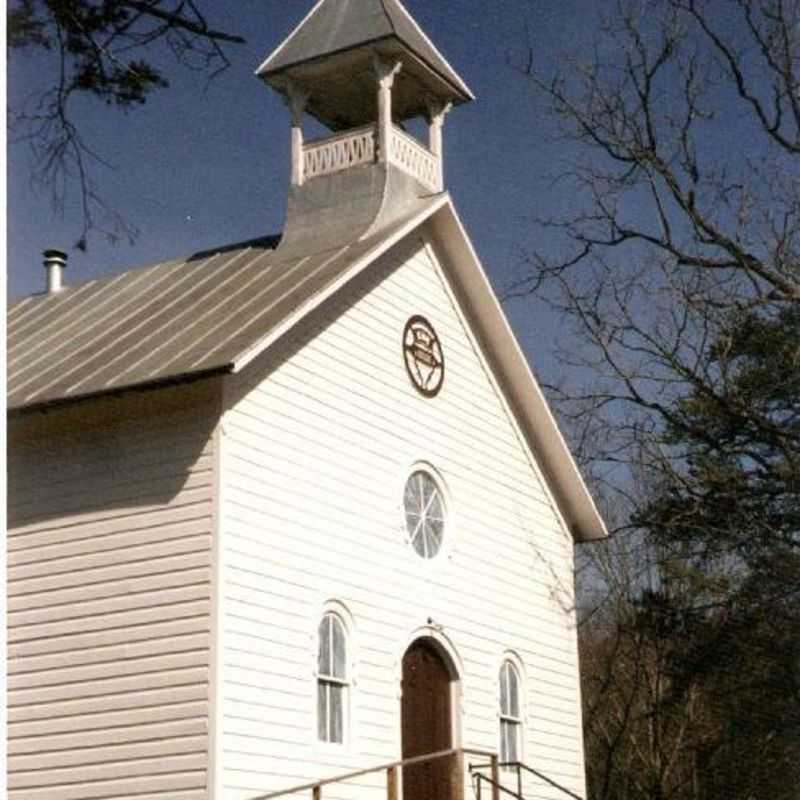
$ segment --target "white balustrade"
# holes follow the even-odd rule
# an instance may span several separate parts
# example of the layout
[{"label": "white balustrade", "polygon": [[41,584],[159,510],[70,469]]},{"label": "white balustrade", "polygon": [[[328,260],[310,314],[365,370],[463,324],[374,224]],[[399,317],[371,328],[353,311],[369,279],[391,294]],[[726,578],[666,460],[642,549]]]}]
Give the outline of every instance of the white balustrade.
[{"label": "white balustrade", "polygon": [[390,161],[394,164],[410,174],[433,192],[438,192],[442,190],[442,184],[439,159],[415,139],[398,128],[393,126],[390,150]]},{"label": "white balustrade", "polygon": [[371,125],[360,129],[348,131],[342,134],[306,144],[303,151],[304,159],[304,167],[303,174],[304,180],[340,171],[361,164],[370,163],[375,160],[376,146],[375,126]]},{"label": "white balustrade", "polygon": [[[305,144],[303,148],[303,181],[376,161],[377,141],[376,127],[371,125]],[[440,159],[418,141],[395,126],[392,126],[389,149],[388,161],[414,177],[434,193],[442,190]]]}]

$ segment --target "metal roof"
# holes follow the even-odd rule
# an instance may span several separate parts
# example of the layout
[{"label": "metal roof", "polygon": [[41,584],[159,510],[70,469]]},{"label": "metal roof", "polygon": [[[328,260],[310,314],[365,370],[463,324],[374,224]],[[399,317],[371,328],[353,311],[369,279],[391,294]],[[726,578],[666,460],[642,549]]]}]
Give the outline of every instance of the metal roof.
[{"label": "metal roof", "polygon": [[471,91],[398,0],[320,0],[285,42],[259,67],[258,74],[262,76],[282,71],[296,65],[331,54],[353,49],[379,40],[395,37],[449,83],[464,100],[474,99]]},{"label": "metal roof", "polygon": [[[282,257],[275,238],[266,238],[124,272],[115,276],[68,287],[57,293],[34,295],[12,303],[8,310],[8,357],[7,368],[8,410],[13,410],[227,370],[296,314],[326,292],[355,263],[392,240],[392,235],[410,221],[407,217],[365,239],[355,237],[317,253],[311,242],[306,254],[293,248],[289,257]],[[410,217],[422,219],[442,198],[418,206]]]}]

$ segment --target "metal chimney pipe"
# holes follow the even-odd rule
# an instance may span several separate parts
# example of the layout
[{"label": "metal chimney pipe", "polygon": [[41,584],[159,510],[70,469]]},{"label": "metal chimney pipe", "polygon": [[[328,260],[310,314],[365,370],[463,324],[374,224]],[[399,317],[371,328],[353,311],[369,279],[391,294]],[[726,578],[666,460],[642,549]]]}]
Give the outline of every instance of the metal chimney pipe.
[{"label": "metal chimney pipe", "polygon": [[59,292],[63,287],[63,270],[67,264],[67,253],[59,250],[49,249],[44,251],[43,255],[44,259],[44,266],[47,272],[47,293],[53,293]]}]

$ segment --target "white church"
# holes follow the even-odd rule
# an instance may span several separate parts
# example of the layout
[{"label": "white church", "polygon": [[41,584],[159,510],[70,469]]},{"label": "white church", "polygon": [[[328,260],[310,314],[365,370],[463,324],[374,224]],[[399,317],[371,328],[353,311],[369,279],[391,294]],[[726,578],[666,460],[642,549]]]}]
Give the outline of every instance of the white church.
[{"label": "white church", "polygon": [[[473,94],[397,0],[321,0],[257,71],[260,78],[288,101],[293,163],[284,233],[71,285],[62,252],[46,252],[47,291],[13,302],[8,311],[9,500],[8,541],[9,800],[248,800],[277,797],[317,800],[553,800],[585,798],[580,692],[573,584],[573,544],[603,538],[605,527],[489,284],[447,191],[442,166],[444,121],[457,125],[458,107]],[[331,132],[323,139],[306,141],[302,123],[311,116]],[[428,134],[419,142],[403,125],[416,117],[428,121]]]}]

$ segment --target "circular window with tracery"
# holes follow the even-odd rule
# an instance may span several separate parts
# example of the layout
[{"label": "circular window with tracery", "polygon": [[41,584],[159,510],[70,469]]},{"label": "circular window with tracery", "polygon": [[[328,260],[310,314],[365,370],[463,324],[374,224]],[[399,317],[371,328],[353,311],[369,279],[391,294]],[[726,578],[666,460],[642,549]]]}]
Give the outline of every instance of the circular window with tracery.
[{"label": "circular window with tracery", "polygon": [[431,474],[424,470],[416,470],[411,474],[406,483],[404,493],[404,508],[406,531],[411,545],[420,556],[427,559],[433,558],[441,549],[444,536],[446,513],[443,494],[439,486]]}]

